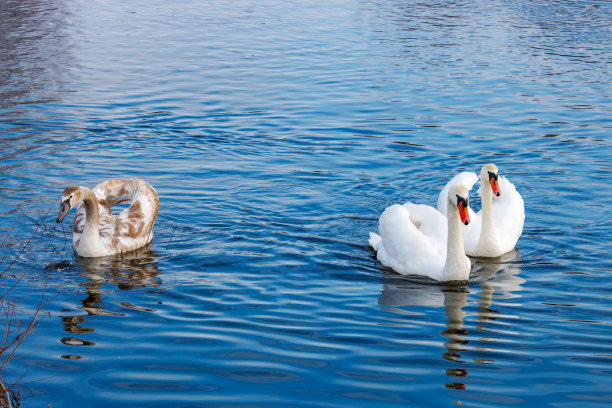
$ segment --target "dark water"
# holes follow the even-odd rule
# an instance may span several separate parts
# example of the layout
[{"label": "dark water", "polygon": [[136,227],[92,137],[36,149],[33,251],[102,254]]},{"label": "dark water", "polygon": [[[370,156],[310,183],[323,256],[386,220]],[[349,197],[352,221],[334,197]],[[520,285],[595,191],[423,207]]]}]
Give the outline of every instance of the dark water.
[{"label": "dark water", "polygon": [[[612,7],[608,1],[257,1],[207,2],[9,1],[0,2],[0,232],[3,270],[31,237],[31,242],[1,283],[3,290],[16,283],[11,293],[24,320],[37,306],[48,276],[46,315],[2,376],[7,385],[18,380],[23,406],[85,407],[306,406],[514,406],[587,407],[612,405],[611,299],[612,295],[611,144]],[[459,170],[477,171],[485,162],[495,162],[524,196],[527,218],[516,251],[496,260],[474,260],[470,283],[451,286],[399,276],[381,266],[366,241],[386,206],[408,200],[434,205],[439,189]],[[70,185],[94,186],[105,179],[142,176],[160,192],[161,208],[152,245],[122,259],[82,260],[72,254],[69,223],[54,224],[61,190]]]}]

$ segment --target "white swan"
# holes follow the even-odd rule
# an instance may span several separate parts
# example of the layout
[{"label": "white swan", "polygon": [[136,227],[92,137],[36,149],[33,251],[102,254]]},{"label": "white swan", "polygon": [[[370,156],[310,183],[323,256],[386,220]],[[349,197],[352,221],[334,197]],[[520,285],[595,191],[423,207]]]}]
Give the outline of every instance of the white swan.
[{"label": "white swan", "polygon": [[392,268],[397,272],[405,275],[409,274],[424,275],[440,281],[459,280],[468,280],[472,262],[465,256],[460,223],[469,224],[468,205],[468,187],[461,185],[455,185],[447,191],[447,201],[451,204],[448,218],[430,206],[407,203],[403,205],[393,205],[385,209],[379,220],[379,234],[370,233],[369,243],[377,252],[377,258],[384,265]]},{"label": "white swan", "polygon": [[[73,247],[77,255],[85,257],[95,257],[106,256],[131,251],[141,247],[151,242],[153,235],[152,229],[157,217],[159,206],[159,200],[156,191],[144,180],[137,178],[126,180],[111,180],[98,184],[94,189],[78,186],[66,188],[62,195],[62,202],[60,212],[56,222],[61,222],[69,211],[82,201],[77,210],[73,227]],[[111,214],[111,209],[114,205],[132,199],[131,207],[123,209],[119,214]]]},{"label": "white swan", "polygon": [[[485,164],[480,171],[481,185],[479,192],[481,196],[482,209],[476,214],[470,207],[471,224],[463,228],[465,251],[468,256],[487,257],[497,257],[513,249],[522,233],[525,216],[523,199],[514,186],[507,178],[498,176],[498,168],[493,164]],[[463,172],[451,179],[440,193],[438,200],[437,208],[442,214],[446,214],[446,202],[444,198],[449,188],[457,183],[462,183],[471,189],[478,179],[476,173]]]}]

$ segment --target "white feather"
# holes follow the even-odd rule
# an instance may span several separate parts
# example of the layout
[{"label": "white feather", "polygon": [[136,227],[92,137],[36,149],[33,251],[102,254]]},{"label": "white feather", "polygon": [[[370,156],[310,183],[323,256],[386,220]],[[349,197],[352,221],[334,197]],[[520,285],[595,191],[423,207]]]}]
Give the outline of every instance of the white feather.
[{"label": "white feather", "polygon": [[[464,255],[460,230],[455,227],[453,236],[448,236],[450,221],[432,206],[409,203],[402,205],[395,204],[385,209],[379,219],[379,234],[370,233],[369,243],[377,253],[377,259],[384,265],[391,268],[401,274],[423,275],[440,281],[451,280],[464,280],[468,278],[471,266],[469,259]],[[459,223],[458,209],[455,222]],[[467,196],[467,187],[462,190]]]},{"label": "white feather", "polygon": [[[493,216],[494,230],[487,233],[491,241],[495,241],[495,248],[487,247],[480,239],[483,232],[483,211],[486,206],[483,201],[483,207],[477,214],[469,207],[470,225],[462,227],[466,254],[470,256],[497,257],[513,249],[522,233],[525,216],[523,199],[514,186],[506,177],[499,176],[498,181],[501,193],[499,197],[493,195],[491,207]],[[449,181],[439,195],[438,202],[438,210],[446,216],[446,200],[441,198],[446,197],[445,193],[451,185],[459,180],[471,182],[470,189],[478,179],[475,173],[464,173],[459,174]],[[481,198],[483,188],[491,188],[489,183],[482,180],[479,190]]]}]

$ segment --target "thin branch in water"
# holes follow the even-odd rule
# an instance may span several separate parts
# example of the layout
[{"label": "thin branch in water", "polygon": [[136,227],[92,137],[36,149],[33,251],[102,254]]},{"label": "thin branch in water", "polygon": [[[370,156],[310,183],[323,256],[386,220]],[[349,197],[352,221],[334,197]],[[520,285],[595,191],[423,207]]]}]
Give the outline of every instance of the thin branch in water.
[{"label": "thin branch in water", "polygon": [[151,289],[147,290],[143,290],[137,291],[135,292],[146,293],[152,293],[165,290],[176,287],[181,286],[187,284],[185,283],[179,283],[177,284],[164,287]]},{"label": "thin branch in water", "polygon": [[[0,245],[0,249],[4,247],[8,238],[12,233],[22,213],[21,209],[19,209],[19,212],[17,217],[15,221],[10,229],[7,233],[4,239]],[[0,264],[3,263],[6,256],[6,252],[5,252],[0,260]]]},{"label": "thin branch in water", "polygon": [[23,215],[22,211],[23,210],[19,209],[19,213],[15,221],[10,229],[7,233],[4,239],[0,245],[0,248],[4,247],[4,246],[9,235],[11,234],[15,227],[20,216]]},{"label": "thin branch in water", "polygon": [[172,233],[170,238],[169,239],[165,249],[167,250],[169,245],[170,245],[174,236],[174,234],[176,230],[176,226],[174,223],[172,226]]},{"label": "thin branch in water", "polygon": [[49,210],[44,215],[42,220],[37,224],[36,228],[30,237],[12,262],[0,273],[0,277],[2,277],[14,264],[25,250],[26,248],[30,243],[42,224],[42,223],[51,210],[53,208],[49,208]]},{"label": "thin branch in water", "polygon": [[[0,295],[0,321],[4,321],[5,327],[1,334],[5,337],[0,342],[0,377],[3,375],[9,363],[25,356],[16,356],[17,351],[27,336],[34,331],[39,322],[42,311],[55,297],[45,299],[50,275],[48,271],[38,303],[33,313],[25,320],[20,319],[17,309],[25,300],[18,304],[8,296],[23,279],[25,274],[15,278],[15,282],[3,291]],[[8,389],[0,379],[0,407],[20,407],[19,400],[20,396],[19,391],[11,389],[25,377],[25,373]],[[43,216],[27,241],[8,266],[4,267],[0,274],[0,278],[4,276],[22,255],[42,225],[46,230],[45,220],[52,208],[50,208]],[[8,239],[8,234],[2,242],[0,248],[4,246]],[[14,230],[18,220],[17,219],[9,232],[9,234]],[[30,218],[20,210],[20,214]]]}]

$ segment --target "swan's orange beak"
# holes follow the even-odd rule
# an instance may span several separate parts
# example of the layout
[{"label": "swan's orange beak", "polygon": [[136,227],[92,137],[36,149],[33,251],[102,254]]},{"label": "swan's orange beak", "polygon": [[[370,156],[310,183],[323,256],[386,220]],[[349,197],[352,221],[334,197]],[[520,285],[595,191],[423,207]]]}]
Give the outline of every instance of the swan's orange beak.
[{"label": "swan's orange beak", "polygon": [[490,183],[493,193],[494,194],[499,197],[501,194],[501,193],[498,182],[498,177],[490,177]]},{"label": "swan's orange beak", "polygon": [[469,216],[468,210],[468,206],[462,201],[461,200],[458,204],[459,213],[461,220],[462,224],[468,225],[470,221]]}]

